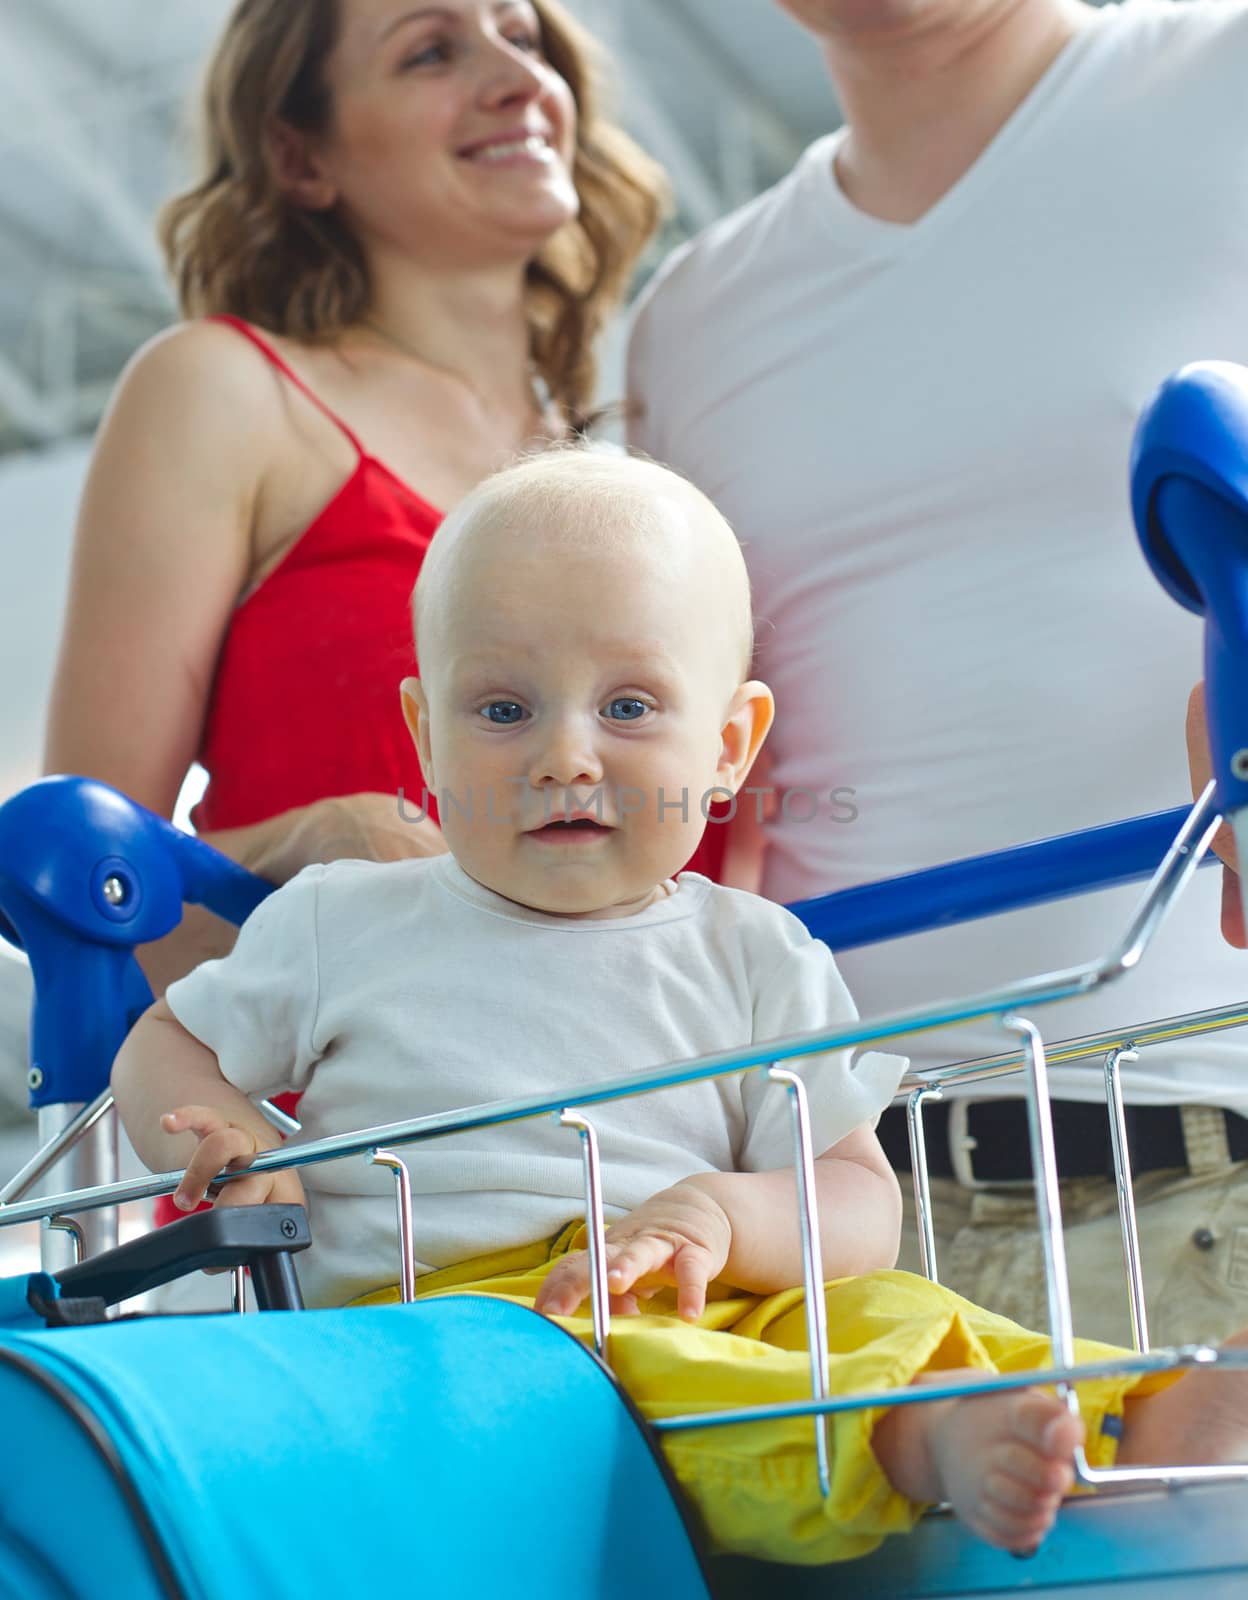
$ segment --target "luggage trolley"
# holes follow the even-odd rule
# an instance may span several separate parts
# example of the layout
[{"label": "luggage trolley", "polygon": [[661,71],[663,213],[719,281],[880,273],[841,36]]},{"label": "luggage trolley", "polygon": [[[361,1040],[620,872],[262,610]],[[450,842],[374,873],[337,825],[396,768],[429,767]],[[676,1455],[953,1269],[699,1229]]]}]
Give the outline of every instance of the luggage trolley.
[{"label": "luggage trolley", "polygon": [[[197,1214],[138,1240],[60,1265],[49,1241],[45,1271],[0,1283],[0,1600],[211,1595],[343,1596],[401,1583],[448,1595],[624,1597],[642,1582],[657,1596],[757,1594],[895,1597],[1090,1594],[1170,1595],[1197,1579],[1204,1600],[1241,1595],[1248,1571],[1248,1466],[1094,1470],[1079,1456],[1076,1475],[1099,1494],[1069,1503],[1037,1557],[1022,1565],[938,1513],[866,1559],[824,1568],[784,1567],[702,1553],[656,1447],[659,1433],[801,1413],[826,1472],[824,1417],[833,1411],[1050,1383],[1060,1388],[1110,1369],[1075,1366],[1047,1078],[1047,1060],[1103,1056],[1136,1348],[1114,1371],[1248,1365],[1248,1351],[1148,1348],[1119,1073],[1124,1055],[1157,1039],[1248,1023],[1248,1004],[1046,1047],[1030,1009],[1094,989],[1136,964],[1226,815],[1248,856],[1248,369],[1203,362],[1168,381],[1140,424],[1133,457],[1133,506],[1147,558],[1169,593],[1207,616],[1206,673],[1215,779],[1197,805],[933,870],[795,908],[835,949],[1149,876],[1148,891],[1118,946],[1101,960],[956,1001],[579,1087],[567,1101],[534,1096],[359,1131],[261,1154],[256,1169],[365,1158],[395,1171],[403,1302],[413,1300],[414,1254],[403,1148],[451,1132],[553,1114],[582,1142],[592,1274],[594,1354],[547,1319],[511,1303],[466,1296],[364,1310],[301,1313],[293,1256],[309,1242],[302,1208],[277,1206]],[[936,1277],[923,1142],[923,1105],[950,1084],[1024,1071],[1055,1365],[1047,1372],[828,1398],[818,1230],[803,1089],[785,1059],[896,1038],[983,1016],[1000,1016],[1016,1048],[903,1080],[926,1271]],[[612,1379],[594,1104],[746,1068],[766,1071],[790,1100],[805,1265],[812,1399],[787,1406],[640,1421]],[[119,1204],[173,1192],[179,1173],[115,1182],[104,1145],[110,1060],[148,996],[130,952],[174,926],[187,899],[241,921],[268,887],[112,791],[81,779],[47,779],[0,807],[0,912],[30,957],[36,985],[30,1084],[44,1146],[0,1191],[0,1226],[49,1220],[78,1231]],[[105,1320],[103,1309],[202,1265],[251,1269],[261,1315]],[[64,1193],[25,1198],[62,1158],[90,1181]]]}]

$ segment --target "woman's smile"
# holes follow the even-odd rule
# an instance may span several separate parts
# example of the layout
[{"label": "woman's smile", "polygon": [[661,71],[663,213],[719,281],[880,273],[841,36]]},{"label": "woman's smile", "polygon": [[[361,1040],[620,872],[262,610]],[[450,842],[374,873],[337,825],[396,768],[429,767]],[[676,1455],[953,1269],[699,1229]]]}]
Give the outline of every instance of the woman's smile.
[{"label": "woman's smile", "polygon": [[545,132],[521,128],[504,131],[461,148],[458,153],[460,159],[488,165],[536,165],[545,167],[560,159]]}]

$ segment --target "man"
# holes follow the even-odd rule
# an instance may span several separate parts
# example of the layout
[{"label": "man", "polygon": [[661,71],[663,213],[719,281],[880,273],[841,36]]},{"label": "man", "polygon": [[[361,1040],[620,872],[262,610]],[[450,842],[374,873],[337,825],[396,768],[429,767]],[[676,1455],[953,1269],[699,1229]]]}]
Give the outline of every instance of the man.
[{"label": "man", "polygon": [[[676,254],[647,293],[634,330],[629,371],[639,414],[632,442],[690,476],[732,520],[750,560],[761,643],[758,668],[777,692],[773,783],[792,800],[769,822],[764,892],[788,902],[1036,838],[1180,804],[1188,790],[1180,730],[1187,691],[1199,674],[1199,627],[1159,590],[1136,549],[1127,511],[1127,456],[1134,418],[1161,380],[1189,359],[1248,359],[1248,8],[1237,0],[1134,0],[1101,10],[1069,0],[785,0],[819,40],[848,126],[813,145],[786,180]],[[1153,1342],[1228,1334],[1248,1312],[1248,1063],[1242,1034],[1218,1032],[1148,1050],[1125,1072]],[[1046,1317],[1019,1077],[979,1087],[988,1104],[935,1109],[930,1136],[942,1280],[1026,1324]],[[1119,937],[1139,891],[1116,891],[843,955],[840,963],[864,1016],[981,990],[1103,954]],[[1099,1061],[1053,1071],[1077,1328],[1091,1337],[1130,1337]],[[1051,1040],[1237,1002],[1248,993],[1248,964],[1219,939],[1216,873],[1193,884],[1138,973],[1097,995],[1036,1013]],[[994,1023],[971,1023],[913,1042],[919,1066],[1000,1053],[1012,1044]]]}]

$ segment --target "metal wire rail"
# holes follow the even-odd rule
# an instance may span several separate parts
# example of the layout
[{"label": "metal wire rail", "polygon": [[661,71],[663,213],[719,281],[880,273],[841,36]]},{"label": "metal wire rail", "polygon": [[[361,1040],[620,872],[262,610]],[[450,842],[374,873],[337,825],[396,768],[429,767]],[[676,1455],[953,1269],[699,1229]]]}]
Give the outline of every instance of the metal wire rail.
[{"label": "metal wire rail", "polygon": [[[610,1315],[605,1268],[605,1223],[597,1142],[586,1107],[750,1069],[761,1069],[790,1096],[813,1392],[810,1401],[657,1419],[649,1424],[658,1433],[810,1415],[813,1419],[821,1488],[828,1493],[827,1417],[835,1412],[991,1393],[1018,1387],[1055,1386],[1077,1410],[1073,1385],[1082,1378],[1203,1366],[1248,1367],[1248,1352],[1195,1346],[1149,1352],[1120,1084],[1120,1066],[1149,1044],[1248,1023],[1248,1007],[1229,1007],[1069,1041],[1054,1050],[1052,1060],[1069,1061],[1105,1054],[1105,1079],[1137,1355],[1094,1366],[1076,1365],[1045,1052],[1040,1032],[1018,1009],[1090,992],[1135,967],[1205,852],[1220,820],[1209,788],[1197,803],[1151,881],[1119,945],[1103,959],[944,1005],[925,1007],[668,1065],[582,1087],[569,1097],[529,1096],[403,1121],[265,1152],[246,1171],[283,1170],[361,1155],[392,1170],[396,1176],[403,1300],[415,1298],[416,1278],[409,1176],[397,1148],[446,1135],[550,1114],[577,1133],[583,1150],[595,1349],[608,1359]],[[1025,1071],[1030,1142],[1035,1177],[1054,1365],[1041,1371],[864,1395],[828,1396],[822,1265],[809,1122],[802,1080],[777,1062],[938,1029],[964,1019],[996,1015],[1022,1041],[1019,1049],[906,1077],[901,1087],[907,1106],[925,1272],[937,1278],[922,1122],[923,1105],[947,1088]],[[0,1203],[0,1227],[171,1194],[182,1173],[173,1172],[10,1204]],[[1078,1450],[1075,1475],[1082,1484],[1125,1488],[1248,1479],[1248,1465],[1095,1469]],[[43,1150],[0,1194],[44,1171],[108,1109],[103,1095],[62,1132],[54,1155]],[[227,1183],[243,1174],[222,1172],[216,1182]]]}]

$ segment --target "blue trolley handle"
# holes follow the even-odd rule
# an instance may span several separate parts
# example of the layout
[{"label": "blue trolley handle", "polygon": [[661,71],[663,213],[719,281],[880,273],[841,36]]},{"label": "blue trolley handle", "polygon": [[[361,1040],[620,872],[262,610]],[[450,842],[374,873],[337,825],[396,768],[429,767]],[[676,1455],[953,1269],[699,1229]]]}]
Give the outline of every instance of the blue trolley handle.
[{"label": "blue trolley handle", "polygon": [[839,952],[1086,893],[1141,882],[1153,875],[1190,813],[1190,806],[1179,807],[950,863],[797,903],[789,907],[814,935]]},{"label": "blue trolley handle", "polygon": [[163,937],[180,921],[184,902],[199,903],[231,922],[240,923],[273,888],[224,856],[102,783],[73,777],[51,777],[31,786],[0,806],[0,932],[26,950],[35,977],[36,1001],[32,1015],[30,1088],[33,1107],[90,1101],[106,1086],[111,1063],[136,1014],[151,1002],[151,993],[133,957],[134,947]]},{"label": "blue trolley handle", "polygon": [[1218,807],[1234,829],[1241,861],[1248,862],[1248,368],[1225,362],[1201,362],[1184,367],[1164,384],[1139,421],[1132,453],[1132,507],[1141,544],[1158,581],[1179,603],[1205,617],[1205,684],[1210,746]]},{"label": "blue trolley handle", "polygon": [[152,815],[153,830],[169,851],[180,873],[184,903],[201,905],[226,921],[239,927],[274,887],[272,883],[252,873],[209,845],[175,827],[164,818]]},{"label": "blue trolley handle", "polygon": [[[1175,601],[1205,617],[1206,704],[1218,810],[1233,824],[1242,863],[1248,863],[1248,368],[1221,361],[1187,365],[1164,383],[1139,420],[1132,449],[1131,476],[1132,507],[1141,545],[1155,575]],[[812,931],[838,950],[1140,879],[1151,874],[1177,832],[1188,808],[1162,813],[959,862],[805,902],[793,907]]]}]

